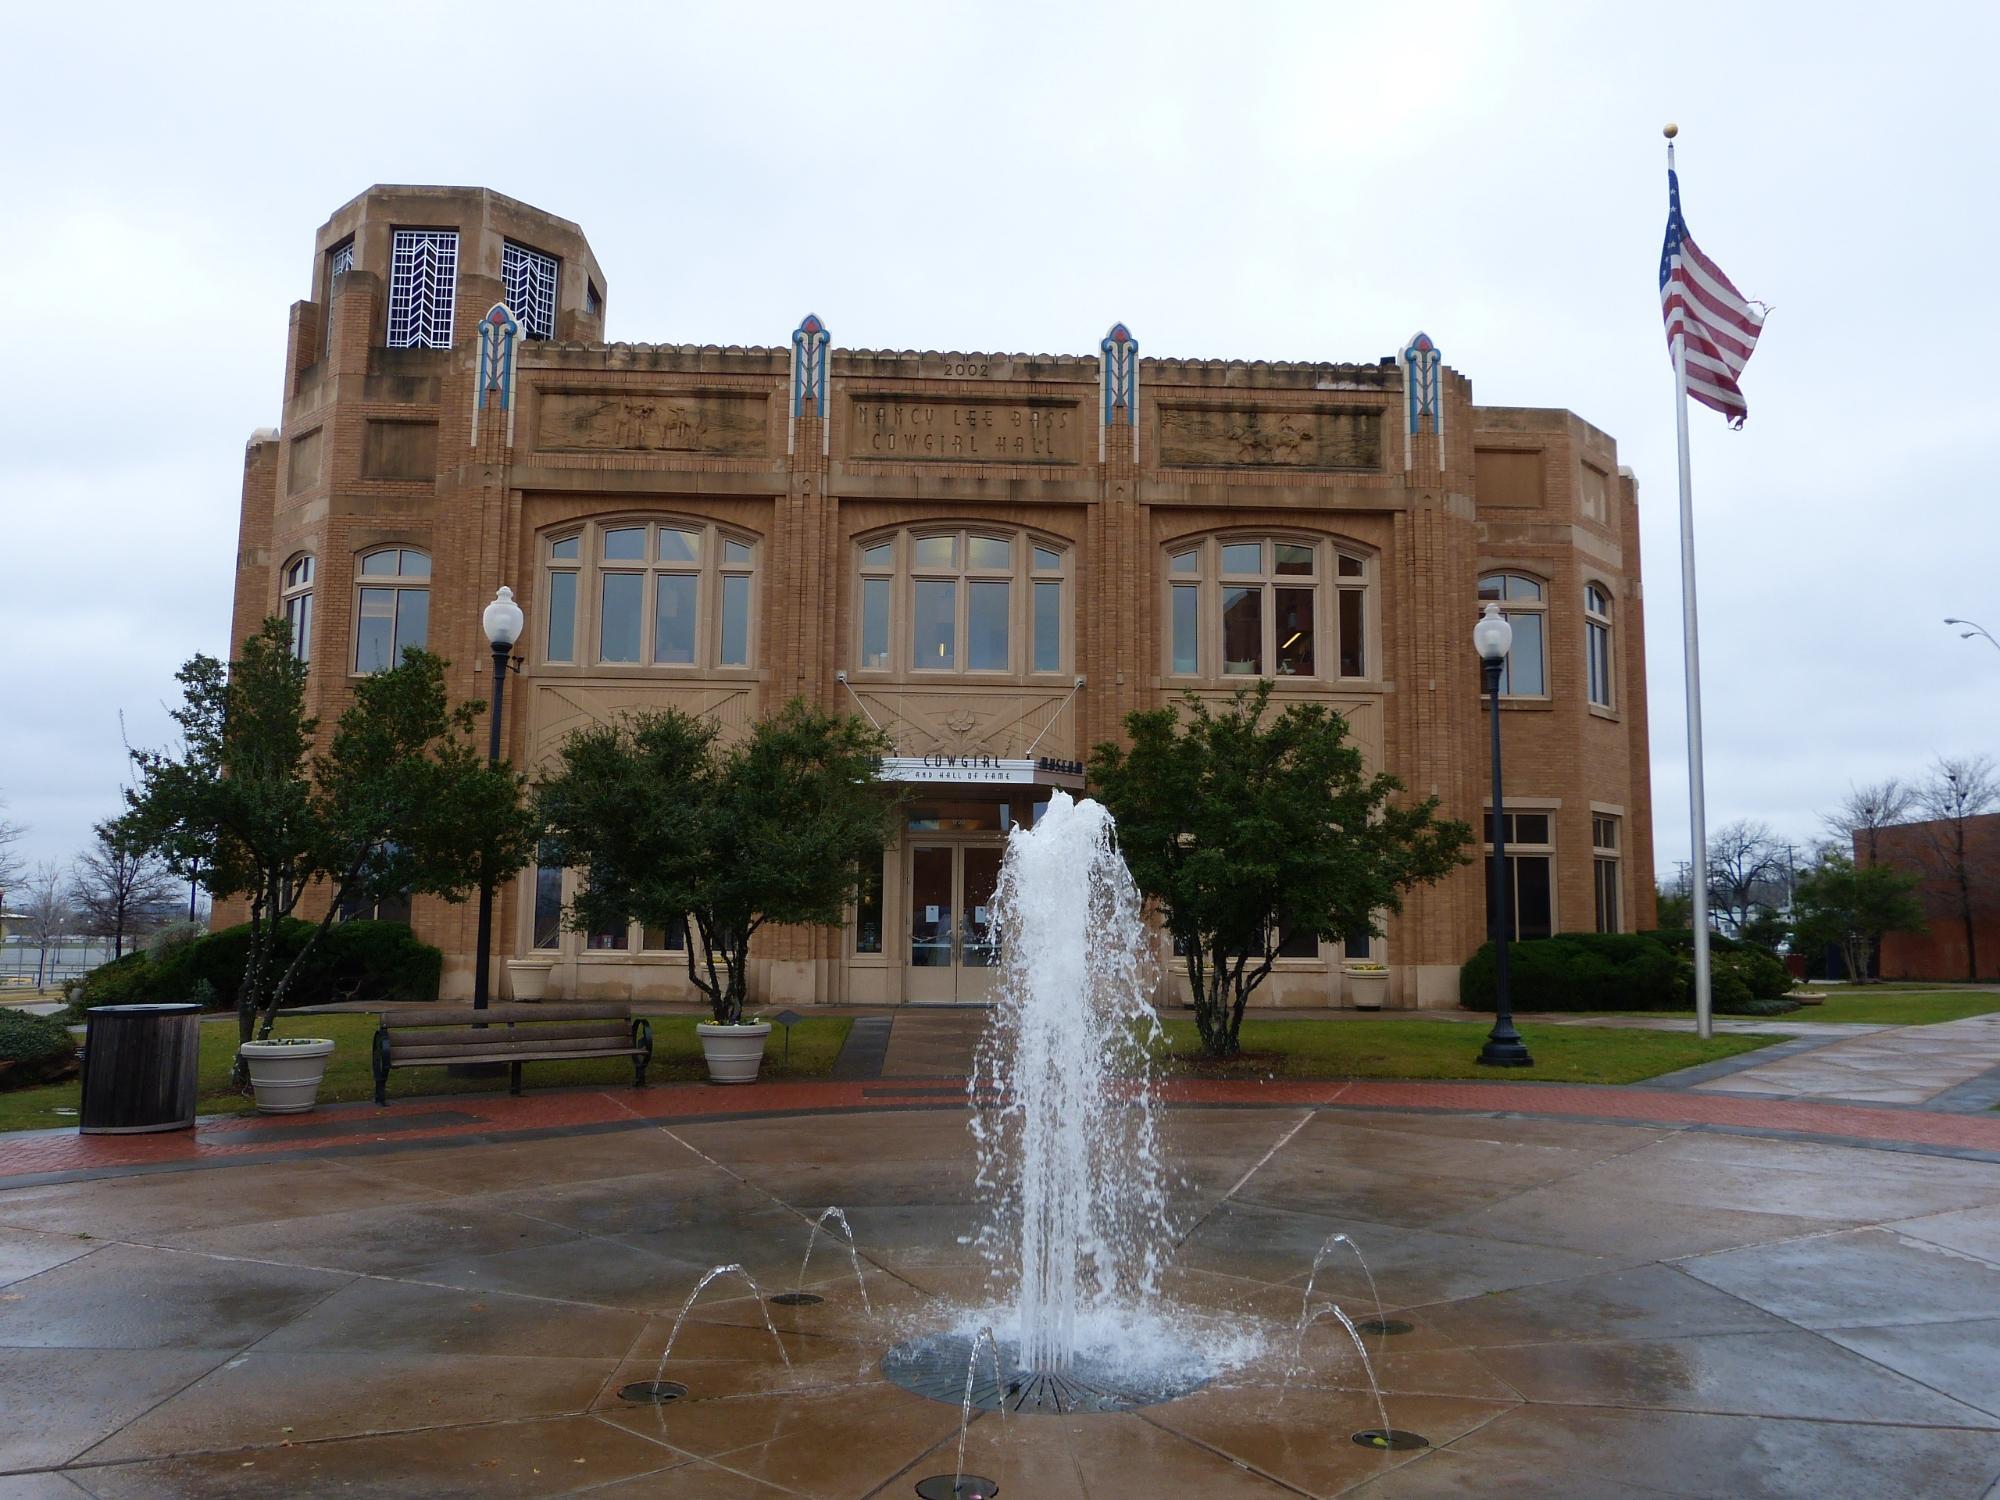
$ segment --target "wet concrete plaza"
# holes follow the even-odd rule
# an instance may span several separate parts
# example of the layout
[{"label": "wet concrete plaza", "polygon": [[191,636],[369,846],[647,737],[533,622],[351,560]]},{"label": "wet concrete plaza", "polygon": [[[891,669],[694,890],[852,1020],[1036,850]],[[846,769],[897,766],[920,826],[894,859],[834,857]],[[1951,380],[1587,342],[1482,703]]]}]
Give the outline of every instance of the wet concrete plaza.
[{"label": "wet concrete plaza", "polygon": [[[953,1471],[960,1413],[884,1382],[881,1353],[980,1289],[971,1152],[964,1109],[942,1097],[926,1107],[638,1122],[590,1133],[528,1131],[470,1142],[381,1136],[368,1147],[0,1188],[0,1500],[66,1496],[667,1496],[682,1500],[911,1496],[920,1478]],[[1178,1303],[1240,1324],[1289,1329],[1316,1246],[1344,1231],[1362,1248],[1399,1334],[1369,1338],[1393,1426],[1426,1437],[1429,1448],[1380,1454],[1350,1439],[1378,1421],[1359,1363],[1336,1323],[1315,1323],[1291,1380],[1289,1334],[1196,1394],[1127,1414],[974,1417],[965,1462],[1012,1500],[1180,1496],[1988,1496],[2000,1481],[2000,1162],[1989,1152],[1893,1149],[1648,1122],[1276,1104],[1172,1108],[1166,1123],[1185,1238],[1168,1290]],[[848,1210],[879,1319],[866,1315],[844,1253],[822,1241],[807,1279],[823,1303],[771,1310],[791,1364],[781,1362],[757,1301],[731,1288],[702,1301],[664,1373],[690,1394],[665,1408],[621,1400],[620,1387],[655,1378],[672,1316],[705,1268],[740,1260],[769,1292],[790,1289],[814,1214],[830,1203]],[[1318,1280],[1358,1320],[1376,1312],[1360,1270],[1341,1257]]]}]

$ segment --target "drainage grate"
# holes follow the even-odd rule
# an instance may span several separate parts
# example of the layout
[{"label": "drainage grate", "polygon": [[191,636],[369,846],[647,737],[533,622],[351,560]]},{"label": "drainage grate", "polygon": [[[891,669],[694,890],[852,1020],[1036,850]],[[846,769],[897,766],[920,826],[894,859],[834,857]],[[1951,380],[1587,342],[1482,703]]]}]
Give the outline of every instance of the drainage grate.
[{"label": "drainage grate", "polygon": [[1368,1319],[1357,1322],[1356,1329],[1363,1334],[1386,1335],[1406,1334],[1413,1331],[1414,1325],[1406,1321],[1395,1319]]},{"label": "drainage grate", "polygon": [[1413,1432],[1391,1428],[1363,1430],[1352,1435],[1352,1441],[1357,1445],[1380,1451],[1398,1451],[1424,1449],[1430,1446],[1427,1439]]},{"label": "drainage grate", "polygon": [[633,1383],[621,1387],[618,1392],[620,1399],[633,1403],[662,1405],[678,1401],[687,1397],[689,1393],[688,1387],[678,1382],[656,1380]]},{"label": "drainage grate", "polygon": [[[1207,1385],[1209,1376],[1183,1371],[1150,1379],[1094,1366],[1085,1359],[1063,1374],[1032,1374],[1014,1369],[1009,1350],[1003,1346],[999,1363],[1002,1378],[996,1382],[992,1355],[983,1348],[973,1374],[971,1399],[974,1409],[1044,1414],[1127,1411],[1183,1397]],[[914,1394],[955,1407],[963,1403],[973,1341],[955,1334],[936,1334],[908,1340],[891,1348],[882,1359],[882,1373],[891,1383]]]},{"label": "drainage grate", "polygon": [[939,1474],[922,1479],[916,1486],[916,1494],[923,1500],[991,1500],[1000,1491],[997,1482],[980,1476]]},{"label": "drainage grate", "polygon": [[768,1300],[771,1304],[789,1307],[819,1305],[824,1300],[820,1295],[801,1291],[794,1291],[771,1296]]}]

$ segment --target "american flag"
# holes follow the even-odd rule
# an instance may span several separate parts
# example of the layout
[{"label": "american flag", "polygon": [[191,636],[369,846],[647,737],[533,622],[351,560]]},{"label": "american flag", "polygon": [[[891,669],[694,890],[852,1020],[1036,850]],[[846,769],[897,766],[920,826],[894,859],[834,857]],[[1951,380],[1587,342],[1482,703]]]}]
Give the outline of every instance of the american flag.
[{"label": "american flag", "polygon": [[1717,265],[1699,250],[1688,231],[1682,213],[1677,174],[1669,168],[1669,210],[1659,276],[1663,316],[1670,351],[1677,335],[1684,337],[1687,395],[1729,417],[1731,427],[1742,426],[1748,406],[1737,382],[1756,345],[1766,310],[1763,304],[1747,301]]}]

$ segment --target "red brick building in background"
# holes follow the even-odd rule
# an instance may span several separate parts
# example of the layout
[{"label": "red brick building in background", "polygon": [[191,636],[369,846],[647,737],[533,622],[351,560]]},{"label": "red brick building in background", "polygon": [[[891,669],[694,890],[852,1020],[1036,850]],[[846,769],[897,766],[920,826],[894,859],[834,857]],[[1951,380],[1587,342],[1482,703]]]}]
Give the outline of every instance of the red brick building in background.
[{"label": "red brick building in background", "polygon": [[[1914,822],[1875,830],[1876,859],[1916,877],[1927,924],[1924,932],[1885,934],[1878,957],[1879,977],[1886,979],[1959,980],[2000,977],[2000,814],[1986,814],[1965,819],[1963,856],[1956,850],[1954,826],[1948,822]],[[1866,863],[1862,834],[1855,835],[1855,860]],[[1963,900],[1956,870],[1963,864],[1969,900]]]},{"label": "red brick building in background", "polygon": [[[504,732],[508,755],[531,769],[571,730],[633,709],[678,706],[735,731],[796,695],[871,717],[895,742],[884,776],[908,784],[906,825],[844,931],[770,931],[753,948],[753,995],[768,1003],[980,1001],[990,978],[982,939],[1004,840],[1133,709],[1273,678],[1279,702],[1320,701],[1343,713],[1370,761],[1477,827],[1486,811],[1486,714],[1469,633],[1483,598],[1501,599],[1516,628],[1504,713],[1517,930],[1638,930],[1655,922],[1637,490],[1610,437],[1566,410],[1484,407],[1425,335],[1367,363],[1143,358],[1123,325],[1057,355],[836,347],[816,317],[772,347],[606,342],[607,282],[579,226],[482,188],[374,187],[338,210],[316,235],[309,298],[292,307],[279,427],[255,433],[246,451],[233,638],[286,614],[310,666],[310,709],[331,720],[357,679],[419,643],[449,658],[456,692],[485,697],[488,656],[479,613],[501,583],[511,586],[529,618]],[[1386,963],[1395,1006],[1453,1003],[1459,966],[1486,935],[1484,874],[1474,865],[1411,898],[1383,935],[1327,944],[1294,934],[1258,999],[1272,1005],[1341,1004],[1349,961]],[[500,957],[551,962],[553,995],[673,997],[686,991],[680,931],[569,932],[560,920],[567,873],[531,869],[501,892],[494,925]],[[419,899],[407,918],[446,953],[445,994],[469,992],[473,910]]]}]

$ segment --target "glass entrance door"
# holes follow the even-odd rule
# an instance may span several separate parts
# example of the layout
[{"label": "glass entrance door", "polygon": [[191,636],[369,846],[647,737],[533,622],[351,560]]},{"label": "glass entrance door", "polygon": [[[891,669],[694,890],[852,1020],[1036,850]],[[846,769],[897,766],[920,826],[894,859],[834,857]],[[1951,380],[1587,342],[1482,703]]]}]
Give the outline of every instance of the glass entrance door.
[{"label": "glass entrance door", "polygon": [[932,1003],[981,1003],[989,998],[992,973],[997,964],[991,906],[1004,851],[997,842],[951,842],[911,844],[908,851],[909,942],[906,999]]}]

